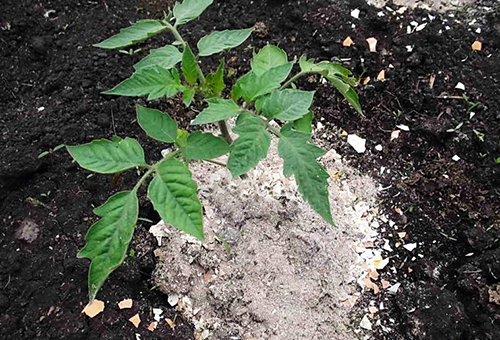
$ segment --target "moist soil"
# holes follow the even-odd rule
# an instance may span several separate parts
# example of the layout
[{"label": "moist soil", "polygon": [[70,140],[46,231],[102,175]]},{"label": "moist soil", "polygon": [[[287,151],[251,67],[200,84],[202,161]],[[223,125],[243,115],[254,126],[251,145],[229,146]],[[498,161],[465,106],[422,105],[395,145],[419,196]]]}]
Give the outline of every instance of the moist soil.
[{"label": "moist soil", "polygon": [[[184,26],[180,32],[192,43],[210,31],[251,27],[258,22],[260,27],[244,46],[224,54],[228,65],[238,74],[246,73],[253,49],[269,43],[281,46],[292,56],[306,55],[323,60],[341,60],[359,76],[372,78],[358,90],[366,118],[355,113],[330,87],[313,77],[300,81],[302,87],[315,89],[315,124],[321,123],[315,134],[352,165],[382,184],[380,208],[395,222],[380,225],[380,239],[389,239],[391,264],[380,276],[402,285],[396,295],[365,293],[353,315],[353,321],[372,301],[383,302],[385,307],[372,321],[374,339],[496,339],[500,333],[500,188],[499,142],[500,10],[496,2],[479,2],[446,14],[417,9],[400,14],[369,6],[361,1],[217,1],[199,19]],[[162,146],[144,137],[134,119],[134,99],[110,97],[99,94],[132,74],[132,65],[146,55],[147,50],[171,42],[169,36],[155,37],[134,56],[96,49],[91,46],[140,18],[159,17],[172,1],[149,0],[51,1],[9,1],[0,3],[0,123],[2,147],[0,151],[0,218],[2,223],[0,245],[0,336],[6,339],[137,339],[193,339],[193,326],[169,306],[167,299],[153,284],[150,276],[155,267],[156,239],[147,231],[151,224],[140,221],[131,247],[134,251],[101,289],[99,298],[108,303],[105,311],[92,320],[81,314],[87,298],[86,280],[88,261],[75,258],[90,224],[97,219],[91,211],[115,191],[128,189],[137,177],[132,171],[117,177],[91,174],[79,168],[62,149],[39,159],[38,155],[60,144],[82,144],[96,138],[110,138],[114,135],[136,137],[144,147],[149,160],[158,161]],[[178,98],[147,103],[175,115],[184,127],[197,113],[185,109]],[[153,318],[151,308],[160,308],[177,324],[174,329],[163,323],[152,333],[145,328]],[[341,130],[367,139],[367,151],[359,155],[347,144]],[[155,222],[160,220],[142,194],[140,216]],[[135,302],[132,310],[119,310],[115,302],[131,297]],[[143,320],[140,327],[136,329],[126,320],[139,311]],[[369,53],[365,38],[377,38],[377,53]],[[348,49],[340,44],[348,35],[356,42]],[[483,42],[481,52],[470,49],[475,39]],[[216,59],[207,58],[204,67],[216,69]],[[478,104],[471,111],[461,95]],[[410,252],[400,245],[416,243],[418,248]],[[360,9],[359,20],[349,15],[354,8]],[[385,70],[385,81],[375,81],[380,71]],[[390,140],[393,130],[401,130],[398,138]],[[413,23],[428,25],[417,32]],[[454,88],[458,82],[465,84],[465,91]],[[397,232],[407,232],[402,240]],[[382,151],[374,149],[380,143]]]}]

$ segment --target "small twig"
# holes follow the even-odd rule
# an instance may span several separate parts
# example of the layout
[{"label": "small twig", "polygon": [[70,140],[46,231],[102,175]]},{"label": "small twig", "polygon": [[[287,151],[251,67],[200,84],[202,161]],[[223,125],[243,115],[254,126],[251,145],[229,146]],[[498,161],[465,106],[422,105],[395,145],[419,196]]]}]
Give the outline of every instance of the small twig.
[{"label": "small twig", "polygon": [[223,167],[227,167],[227,165],[221,162],[220,162],[213,160],[204,160],[204,161],[218,165]]},{"label": "small twig", "polygon": [[463,100],[463,97],[461,96],[451,96],[445,95],[441,95],[436,98],[441,99],[459,99]]}]

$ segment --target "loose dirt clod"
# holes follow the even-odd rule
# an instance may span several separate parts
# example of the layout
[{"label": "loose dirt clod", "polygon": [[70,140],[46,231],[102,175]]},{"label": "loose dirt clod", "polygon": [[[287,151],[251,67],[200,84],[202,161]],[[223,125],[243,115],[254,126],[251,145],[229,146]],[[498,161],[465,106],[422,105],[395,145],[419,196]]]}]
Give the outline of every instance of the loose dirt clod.
[{"label": "loose dirt clod", "polygon": [[345,302],[356,290],[355,279],[361,271],[357,263],[360,259],[350,248],[350,244],[364,241],[363,233],[369,228],[374,215],[367,213],[375,201],[376,187],[370,178],[360,176],[341,161],[339,155],[332,151],[322,158],[327,170],[331,174],[344,171],[343,179],[330,179],[330,200],[336,225],[330,226],[303,201],[294,182],[283,177],[281,163],[275,147],[271,147],[268,158],[247,174],[247,179],[232,179],[228,171],[207,163],[199,163],[192,168],[199,185],[199,194],[205,209],[205,241],[201,243],[193,238],[165,225],[168,240],[155,253],[160,259],[154,274],[155,281],[166,294],[181,294],[177,309],[194,322],[199,338],[205,330],[209,330],[209,339],[223,339],[233,335],[239,339],[253,338],[274,340],[285,339],[356,339],[346,326],[350,304]]}]

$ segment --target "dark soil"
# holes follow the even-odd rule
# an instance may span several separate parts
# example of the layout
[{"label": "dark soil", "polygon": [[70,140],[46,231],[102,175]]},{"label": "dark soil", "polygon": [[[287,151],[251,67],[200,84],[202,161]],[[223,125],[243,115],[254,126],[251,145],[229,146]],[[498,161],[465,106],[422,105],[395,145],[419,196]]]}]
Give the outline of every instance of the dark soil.
[{"label": "dark soil", "polygon": [[[233,1],[218,1],[200,18],[181,29],[187,39],[194,42],[209,31],[249,27],[260,21],[265,28],[251,36],[250,45],[278,44],[292,56],[306,55],[323,60],[350,58],[346,63],[357,75],[370,76],[372,81],[358,89],[366,118],[361,117],[336,95],[331,87],[302,81],[303,86],[317,89],[315,119],[325,125],[324,138],[355,166],[377,178],[384,188],[382,206],[399,227],[381,226],[381,237],[391,240],[391,265],[397,269],[383,271],[380,276],[403,285],[397,295],[368,296],[359,305],[361,311],[369,300],[383,301],[387,308],[376,317],[384,327],[374,327],[376,339],[496,339],[500,333],[500,306],[490,301],[489,291],[500,283],[500,166],[493,161],[500,156],[500,105],[498,101],[500,72],[500,9],[492,2],[486,10],[480,4],[455,12],[454,18],[434,13],[432,22],[423,10],[404,13],[399,20],[390,12],[378,17],[379,10],[358,1],[336,4],[326,0],[292,1]],[[0,123],[2,147],[0,151],[0,218],[2,222],[0,245],[0,337],[4,339],[134,339],[137,332],[144,339],[192,339],[193,326],[182,320],[150,283],[150,274],[155,265],[154,249],[156,242],[147,231],[149,223],[139,223],[131,248],[136,251],[121,268],[112,274],[98,295],[107,305],[105,312],[91,320],[80,313],[87,300],[86,280],[88,261],[75,258],[84,243],[85,232],[95,219],[92,210],[114,192],[131,187],[137,177],[131,171],[118,178],[93,174],[78,168],[63,150],[38,159],[39,154],[61,144],[80,144],[96,138],[109,138],[116,134],[140,139],[149,160],[158,160],[162,146],[144,137],[134,119],[134,99],[103,96],[100,92],[113,86],[131,74],[133,65],[151,49],[172,41],[166,36],[156,37],[135,56],[95,49],[92,45],[142,17],[160,17],[171,1],[150,0],[44,1],[9,1],[0,3]],[[183,127],[194,115],[177,99],[149,103],[181,118]],[[241,74],[246,71],[252,51],[243,47],[225,54],[228,65]],[[153,334],[146,329],[152,318],[151,308],[162,308],[177,325],[174,330],[162,323]],[[367,153],[357,155],[340,134],[339,128],[367,139]],[[440,95],[461,96],[464,92],[453,88],[459,81],[465,84],[468,100],[479,103],[471,120],[464,99],[439,99]],[[156,221],[157,217],[145,199],[141,199],[141,216]],[[411,21],[422,23],[425,17],[429,25],[420,32],[405,33]],[[130,297],[135,301],[133,310],[119,311],[115,303]],[[369,53],[364,39],[372,36],[378,38],[378,53]],[[140,311],[143,322],[137,330],[126,319]],[[389,137],[399,123],[410,127],[392,142]],[[473,53],[470,46],[475,39],[483,40],[483,51]],[[397,242],[419,244],[413,252],[395,246]],[[349,34],[356,44],[348,49],[340,44]],[[382,69],[386,69],[386,82],[373,81]],[[361,9],[360,20],[353,19],[349,14],[353,8]],[[216,60],[207,59],[205,67],[216,68]],[[406,239],[400,240],[395,232],[407,231]],[[464,122],[461,128],[452,133],[446,131]],[[436,76],[432,89],[428,81],[432,75]],[[481,142],[474,130],[485,134]],[[379,143],[383,148],[380,153],[373,148]],[[457,163],[451,159],[455,154],[461,158]],[[407,51],[406,45],[414,46],[412,53]]]}]

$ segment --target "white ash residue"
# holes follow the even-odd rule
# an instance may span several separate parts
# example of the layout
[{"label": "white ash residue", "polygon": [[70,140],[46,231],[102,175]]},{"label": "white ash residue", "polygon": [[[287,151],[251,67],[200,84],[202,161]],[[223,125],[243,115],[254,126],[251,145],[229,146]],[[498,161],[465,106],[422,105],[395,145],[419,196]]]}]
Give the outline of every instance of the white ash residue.
[{"label": "white ash residue", "polygon": [[348,314],[356,298],[356,281],[362,271],[362,260],[353,249],[353,245],[372,237],[373,209],[377,188],[372,179],[360,175],[353,169],[343,164],[339,155],[330,150],[321,160],[330,175],[330,201],[336,226],[329,225],[302,200],[293,179],[283,178],[282,165],[274,141],[268,156],[245,178],[232,179],[228,170],[209,163],[195,163],[191,169],[199,185],[199,194],[205,209],[204,225],[206,240],[201,242],[171,227],[160,224],[152,229],[162,236],[162,246],[155,251],[159,260],[154,275],[155,281],[167,295],[180,295],[177,308],[195,323],[197,339],[258,339],[281,340],[357,339],[348,324]]}]

